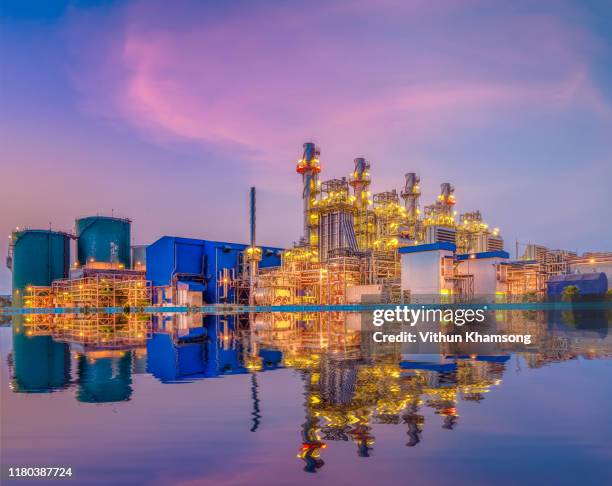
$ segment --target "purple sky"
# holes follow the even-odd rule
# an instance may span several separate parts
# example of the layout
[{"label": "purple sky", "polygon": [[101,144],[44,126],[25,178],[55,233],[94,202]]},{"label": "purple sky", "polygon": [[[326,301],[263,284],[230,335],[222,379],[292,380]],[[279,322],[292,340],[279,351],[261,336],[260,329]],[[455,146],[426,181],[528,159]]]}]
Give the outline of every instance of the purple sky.
[{"label": "purple sky", "polygon": [[[258,187],[258,238],[260,243],[287,246],[300,236],[300,182],[294,168],[304,141],[315,141],[322,149],[323,178],[347,176],[357,155],[371,160],[374,192],[401,187],[404,172],[415,171],[422,175],[423,205],[431,202],[443,181],[454,183],[459,212],[480,208],[489,224],[500,227],[512,253],[515,240],[580,250],[612,250],[609,197],[612,174],[612,10],[609,2],[569,2],[415,1],[205,2],[201,1],[39,2],[4,0],[0,20],[0,132],[2,256],[6,254],[7,234],[16,226],[71,228],[76,215],[115,213],[133,218],[134,243],[148,243],[165,234],[246,242],[248,187]],[[10,273],[1,265],[0,293],[9,292]]]}]

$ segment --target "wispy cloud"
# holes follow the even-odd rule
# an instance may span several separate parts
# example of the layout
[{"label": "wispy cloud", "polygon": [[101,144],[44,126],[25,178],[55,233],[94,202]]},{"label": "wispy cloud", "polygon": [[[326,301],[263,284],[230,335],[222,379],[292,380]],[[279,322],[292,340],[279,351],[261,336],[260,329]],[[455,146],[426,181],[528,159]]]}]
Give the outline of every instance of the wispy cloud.
[{"label": "wispy cloud", "polygon": [[[105,52],[101,63],[95,61],[87,81],[75,74],[89,107],[102,99],[101,111],[107,110],[110,99],[114,111],[151,137],[184,139],[210,144],[240,146],[272,163],[279,162],[275,148],[313,135],[332,134],[340,145],[356,139],[393,144],[395,137],[419,139],[443,135],[466,124],[491,123],[513,110],[564,110],[579,105],[609,118],[610,108],[591,82],[585,51],[592,41],[584,33],[552,17],[524,12],[513,13],[473,10],[474,3],[448,2],[448,9],[432,8],[428,2],[389,2],[385,7],[369,2],[343,2],[331,8],[324,3],[283,5],[270,8],[250,6],[234,11],[215,12],[217,22],[206,22],[207,10],[190,1],[168,9],[159,4],[141,1],[127,10],[120,27],[122,43]],[[193,22],[196,12],[204,21]]]}]

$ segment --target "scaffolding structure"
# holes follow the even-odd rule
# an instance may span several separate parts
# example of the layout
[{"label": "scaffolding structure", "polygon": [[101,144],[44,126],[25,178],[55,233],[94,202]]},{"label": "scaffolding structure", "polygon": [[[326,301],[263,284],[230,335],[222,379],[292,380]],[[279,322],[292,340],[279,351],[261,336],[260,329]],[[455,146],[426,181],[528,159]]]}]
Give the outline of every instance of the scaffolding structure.
[{"label": "scaffolding structure", "polygon": [[454,187],[449,183],[441,183],[441,191],[434,203],[425,207],[425,217],[423,222],[425,226],[440,226],[444,227],[455,228],[456,224],[455,218],[456,212],[453,211],[453,207],[456,203],[454,193]]},{"label": "scaffolding structure", "polygon": [[55,280],[50,287],[27,287],[25,303],[27,307],[36,308],[49,307],[70,308],[104,308],[109,307],[136,308],[151,305],[152,292],[151,283],[144,278],[144,273],[129,271],[122,272],[118,271],[105,272],[101,271],[84,272],[81,277]]},{"label": "scaffolding structure", "polygon": [[[579,258],[576,252],[564,250],[553,250],[541,245],[527,244],[524,252],[518,261],[511,263],[508,269],[508,292],[515,295],[536,294],[543,295],[546,291],[546,282],[553,276],[568,274],[574,271],[580,271],[581,265],[594,265],[598,262],[605,263],[605,258],[598,259],[590,257],[586,254]],[[608,260],[612,263],[612,257]]]},{"label": "scaffolding structure", "polygon": [[456,240],[458,253],[472,253],[503,250],[503,241],[499,235],[499,228],[490,229],[488,224],[484,222],[481,212],[477,210],[460,214],[460,223],[457,227],[457,235]]},{"label": "scaffolding structure", "polygon": [[373,246],[375,250],[393,250],[399,247],[402,231],[408,226],[408,211],[399,203],[399,195],[395,189],[391,191],[387,191],[375,194],[373,200],[376,225],[376,234]]},{"label": "scaffolding structure", "polygon": [[538,295],[542,295],[546,289],[547,273],[544,265],[535,261],[527,261],[525,262],[513,262],[508,266],[507,275],[507,285],[508,293],[512,295],[526,295],[531,294]]},{"label": "scaffolding structure", "polygon": [[280,268],[261,269],[259,273],[255,297],[255,302],[259,305],[276,305],[339,304],[346,303],[347,288],[361,284],[361,259],[357,257],[333,257],[324,262],[297,261],[284,259]]}]

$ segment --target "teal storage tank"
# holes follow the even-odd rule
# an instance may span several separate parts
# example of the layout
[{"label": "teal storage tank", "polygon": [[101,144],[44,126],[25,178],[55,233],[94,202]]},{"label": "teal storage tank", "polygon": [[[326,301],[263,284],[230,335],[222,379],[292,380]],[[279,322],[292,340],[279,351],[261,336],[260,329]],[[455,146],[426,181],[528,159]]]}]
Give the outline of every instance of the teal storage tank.
[{"label": "teal storage tank", "polygon": [[25,288],[30,285],[39,286],[49,286],[54,280],[68,277],[70,262],[70,235],[66,233],[48,230],[28,230],[14,231],[11,236],[9,260],[9,264],[12,271],[12,280],[13,296],[17,298],[22,295]]},{"label": "teal storage tank", "polygon": [[84,265],[88,262],[99,262],[123,264],[126,268],[130,268],[131,258],[131,221],[127,219],[101,216],[93,216],[77,219],[75,224],[77,237],[77,260],[80,265]]}]

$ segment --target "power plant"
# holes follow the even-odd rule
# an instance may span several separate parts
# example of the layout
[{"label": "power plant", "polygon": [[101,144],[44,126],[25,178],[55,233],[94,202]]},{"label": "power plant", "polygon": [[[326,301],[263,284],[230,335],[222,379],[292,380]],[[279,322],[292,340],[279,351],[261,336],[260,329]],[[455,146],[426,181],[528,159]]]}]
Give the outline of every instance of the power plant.
[{"label": "power plant", "polygon": [[[612,272],[612,252],[580,255],[529,244],[521,257],[511,262],[499,229],[489,227],[479,209],[457,214],[454,185],[444,182],[436,199],[421,209],[421,178],[414,172],[406,172],[400,191],[395,188],[372,194],[371,163],[364,158],[354,158],[352,173],[344,177],[321,180],[321,151],[313,142],[304,143],[296,168],[301,180],[302,202],[302,233],[297,243],[286,249],[257,246],[255,187],[250,190],[250,227],[248,244],[232,243],[171,236],[164,236],[150,245],[131,246],[131,223],[129,219],[105,216],[76,218],[74,233],[35,229],[15,230],[11,236],[7,263],[13,272],[13,300],[28,307],[100,308],[109,307],[135,308],[153,304],[159,306],[217,304],[268,305],[318,305],[358,303],[370,297],[378,302],[416,302],[427,298],[468,300],[478,296],[512,299],[526,294],[545,295],[550,278],[565,274],[564,284],[593,289],[584,282],[597,280],[601,292]],[[604,275],[598,279],[574,278],[570,275],[595,272]],[[74,265],[70,267],[72,245],[77,249]]]},{"label": "power plant", "polygon": [[[569,253],[557,252],[564,265],[541,268],[539,262],[534,262],[534,268],[545,277],[534,282],[531,274],[523,270],[526,260],[511,263],[499,229],[489,227],[478,209],[458,215],[455,209],[455,189],[449,182],[442,183],[436,201],[420,210],[420,176],[413,172],[406,173],[403,187],[399,193],[394,189],[371,194],[371,164],[363,158],[355,158],[353,171],[347,177],[321,180],[320,149],[312,143],[305,143],[295,171],[301,175],[303,210],[303,233],[297,245],[282,252],[280,266],[258,270],[252,302],[263,305],[360,303],[366,298],[387,302],[415,302],[421,297],[431,301],[440,298],[471,299],[477,296],[492,296],[497,299],[529,293],[544,294],[549,277],[562,273],[573,273],[573,257]],[[592,266],[581,270],[605,272],[612,270],[612,253],[593,255],[590,261]],[[238,273],[235,285],[245,287]]]}]

